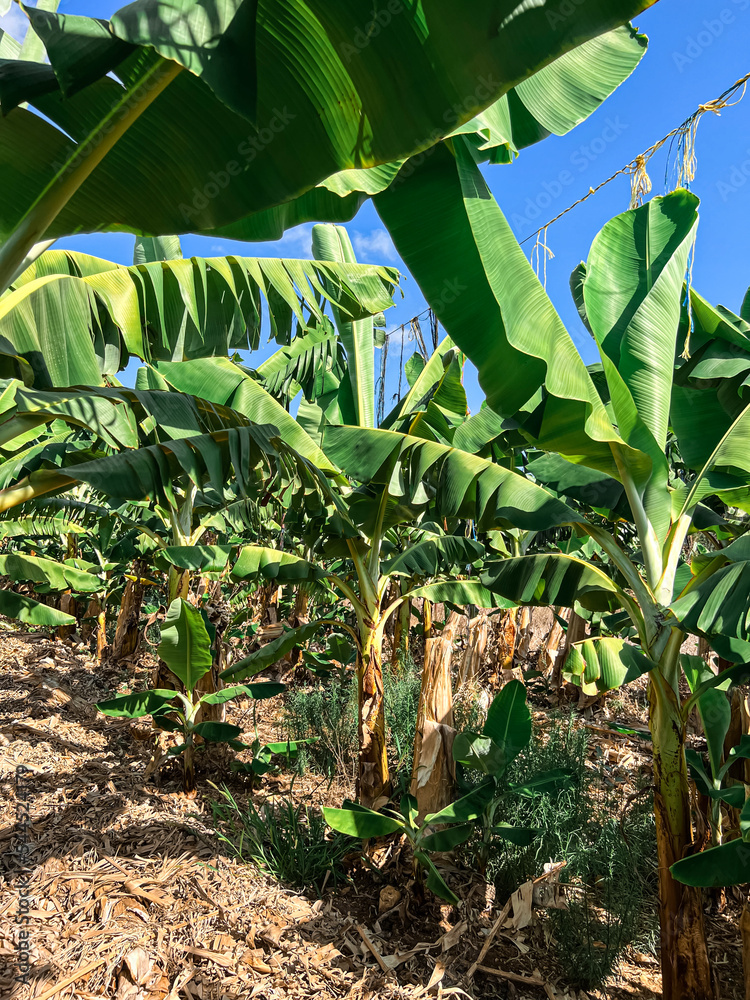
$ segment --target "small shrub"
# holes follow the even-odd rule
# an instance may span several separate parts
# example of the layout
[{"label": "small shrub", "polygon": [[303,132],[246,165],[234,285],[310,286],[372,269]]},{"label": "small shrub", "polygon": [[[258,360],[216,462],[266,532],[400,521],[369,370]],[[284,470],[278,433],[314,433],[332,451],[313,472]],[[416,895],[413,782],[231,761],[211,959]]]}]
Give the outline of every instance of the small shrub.
[{"label": "small shrub", "polygon": [[298,889],[314,888],[319,895],[326,881],[332,879],[333,885],[345,878],[341,863],[343,858],[359,845],[352,838],[336,833],[326,838],[327,826],[320,812],[303,804],[296,806],[289,798],[281,805],[263,804],[259,809],[251,802],[243,809],[226,788],[218,789],[222,799],[211,803],[214,824],[219,838],[239,860],[256,865],[260,871]]},{"label": "small shrub", "polygon": [[536,732],[527,750],[517,758],[509,774],[509,781],[524,781],[554,766],[572,771],[571,785],[535,799],[510,800],[502,821],[541,829],[541,834],[529,847],[517,847],[499,840],[494,844],[487,877],[494,882],[499,894],[507,896],[525,882],[540,875],[546,862],[567,862],[559,878],[567,887],[568,910],[549,911],[560,962],[571,985],[584,988],[599,985],[610,975],[625,947],[636,940],[653,948],[653,913],[656,899],[655,866],[655,835],[648,797],[628,811],[626,823],[621,822],[621,801],[614,794],[602,792],[603,784],[587,766],[587,740],[585,730],[575,728],[571,719],[555,718],[545,733]]},{"label": "small shrub", "polygon": [[350,773],[357,756],[357,707],[356,688],[351,678],[334,677],[325,684],[289,690],[286,697],[284,722],[288,737],[294,740],[315,738],[316,742],[300,750],[298,758],[298,768],[302,773],[308,768],[331,778],[337,775]]},{"label": "small shrub", "polygon": [[395,788],[407,791],[411,780],[415,735],[421,683],[421,678],[419,670],[412,659],[407,655],[398,668],[387,669],[384,678],[386,725],[389,756],[389,763]]},{"label": "small shrub", "polygon": [[[353,678],[335,676],[316,686],[289,690],[285,704],[285,735],[294,740],[317,738],[316,742],[299,750],[298,766],[301,771],[310,769],[329,778],[343,774],[351,774],[356,765],[358,751],[356,687]],[[410,781],[420,685],[420,678],[413,662],[407,657],[406,666],[397,670],[386,668],[384,676],[386,722],[389,762],[396,787],[405,787]]]},{"label": "small shrub", "polygon": [[550,911],[559,959],[571,984],[578,987],[588,988],[600,985],[612,973],[624,947],[638,939],[653,950],[656,917],[647,913],[649,900],[653,901],[655,888],[643,873],[654,872],[655,841],[650,803],[630,813],[627,822],[627,839],[619,819],[612,817],[603,821],[590,838],[587,851],[580,853],[576,863],[566,877],[571,886],[568,910]]}]

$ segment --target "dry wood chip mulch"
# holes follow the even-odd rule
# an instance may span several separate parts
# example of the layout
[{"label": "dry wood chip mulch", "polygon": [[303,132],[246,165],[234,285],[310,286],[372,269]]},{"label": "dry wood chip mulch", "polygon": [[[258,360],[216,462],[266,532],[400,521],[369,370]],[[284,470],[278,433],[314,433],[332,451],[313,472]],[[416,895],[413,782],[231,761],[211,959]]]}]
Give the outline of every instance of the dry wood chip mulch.
[{"label": "dry wood chip mulch", "polygon": [[[483,884],[472,885],[470,873],[454,873],[467,901],[458,913],[450,907],[401,903],[382,912],[390,894],[397,904],[405,884],[388,885],[364,869],[363,877],[316,900],[291,891],[221,853],[201,797],[189,801],[179,793],[176,773],[156,766],[163,748],[138,724],[98,717],[93,702],[144,683],[150,666],[148,656],[126,669],[95,665],[84,647],[32,634],[0,635],[0,996],[5,1000],[69,1000],[107,997],[116,1000],[282,1000],[470,997],[642,1000],[661,996],[657,964],[645,954],[621,966],[616,985],[604,992],[565,990],[548,955],[548,930],[542,920],[517,931],[488,908]],[[599,751],[611,765],[614,783],[630,769],[641,767],[648,751],[607,732]],[[27,861],[20,855],[15,768],[26,766],[30,818]],[[28,900],[30,972],[27,983],[19,982],[19,900],[24,891]],[[725,959],[734,969],[736,954]]]}]

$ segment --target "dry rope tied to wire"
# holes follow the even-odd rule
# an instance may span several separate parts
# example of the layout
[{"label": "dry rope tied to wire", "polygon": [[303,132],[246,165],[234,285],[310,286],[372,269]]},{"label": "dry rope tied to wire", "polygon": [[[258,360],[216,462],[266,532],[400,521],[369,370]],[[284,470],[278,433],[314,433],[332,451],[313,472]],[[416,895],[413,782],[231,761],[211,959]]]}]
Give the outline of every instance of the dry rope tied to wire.
[{"label": "dry rope tied to wire", "polygon": [[[688,186],[695,178],[697,169],[696,142],[697,128],[704,115],[709,112],[718,116],[724,109],[735,106],[744,98],[750,78],[749,72],[717,98],[699,106],[686,120],[595,187],[591,187],[588,192],[522,241],[522,245],[535,237],[538,243],[540,234],[545,234],[542,245],[546,247],[546,231],[551,226],[614,180],[624,174],[629,174],[631,179],[631,208],[637,208],[653,188],[647,170],[648,164],[653,155],[670,141],[670,153],[668,164],[672,161],[672,150],[676,142],[678,150],[678,173],[674,188]],[[665,187],[668,188],[668,178],[665,178]],[[732,101],[738,91],[742,92]]]}]

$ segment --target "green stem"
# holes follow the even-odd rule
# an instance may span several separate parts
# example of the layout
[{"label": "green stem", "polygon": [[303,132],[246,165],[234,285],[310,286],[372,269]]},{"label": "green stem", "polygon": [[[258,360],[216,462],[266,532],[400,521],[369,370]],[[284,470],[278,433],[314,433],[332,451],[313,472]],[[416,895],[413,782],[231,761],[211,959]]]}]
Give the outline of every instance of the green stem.
[{"label": "green stem", "polygon": [[133,89],[125,92],[117,103],[70,155],[21,219],[13,232],[0,249],[0,294],[6,290],[16,274],[18,268],[35,245],[43,240],[49,227],[64,207],[130,127],[176,77],[182,70],[182,65],[161,58],[143,77]]},{"label": "green stem", "polygon": [[613,445],[611,450],[620,475],[620,479],[624,487],[630,505],[640,542],[647,582],[653,591],[656,587],[662,575],[662,557],[659,544],[644,507],[642,498],[631,476],[626,463],[622,458],[620,448]]}]

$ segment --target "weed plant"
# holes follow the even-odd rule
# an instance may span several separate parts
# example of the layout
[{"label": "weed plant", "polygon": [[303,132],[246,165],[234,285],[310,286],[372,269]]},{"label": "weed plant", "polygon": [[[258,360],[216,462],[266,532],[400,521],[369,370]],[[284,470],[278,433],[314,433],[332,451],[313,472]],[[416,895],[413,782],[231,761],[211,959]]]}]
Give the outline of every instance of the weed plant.
[{"label": "weed plant", "polygon": [[290,689],[286,694],[284,710],[284,736],[293,740],[316,739],[314,743],[300,749],[297,764],[300,773],[310,770],[330,778],[339,775],[351,774],[357,755],[358,740],[357,731],[357,695],[356,686],[351,676],[336,674],[326,681],[312,686]]},{"label": "weed plant", "polygon": [[421,681],[421,672],[408,654],[397,669],[389,668],[385,670],[384,683],[386,724],[390,770],[393,776],[395,793],[398,799],[403,792],[408,792],[413,768],[413,756]]},{"label": "weed plant", "polygon": [[290,797],[281,804],[264,804],[258,808],[250,800],[243,809],[227,788],[216,788],[222,798],[211,802],[213,822],[220,840],[241,861],[254,864],[261,872],[297,889],[314,889],[319,896],[328,881],[334,884],[345,879],[341,860],[360,845],[353,839],[338,833],[331,834],[320,812],[303,804],[295,806]]},{"label": "weed plant", "polygon": [[[298,765],[300,772],[310,770],[330,778],[343,774],[352,774],[356,765],[358,749],[357,724],[357,696],[354,677],[337,675],[313,686],[289,690],[285,703],[285,736],[293,740],[315,738],[316,742],[299,750]],[[389,764],[397,787],[407,788],[411,775],[420,685],[420,675],[413,661],[407,657],[404,664],[395,669],[386,668],[384,678]]]},{"label": "weed plant", "polygon": [[567,910],[549,910],[559,960],[571,985],[585,989],[599,985],[610,975],[626,945],[637,941],[641,949],[653,948],[657,892],[655,833],[649,796],[641,795],[623,817],[623,797],[604,790],[603,776],[587,766],[587,739],[585,730],[575,728],[571,719],[554,718],[545,733],[536,732],[528,749],[515,760],[507,776],[510,783],[522,782],[554,766],[568,769],[574,775],[570,786],[532,799],[509,798],[506,812],[500,820],[542,831],[529,847],[518,847],[497,839],[486,874],[504,898],[525,882],[542,874],[545,862],[566,862],[559,879],[566,887]]}]

